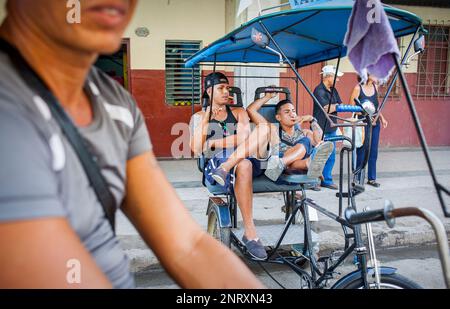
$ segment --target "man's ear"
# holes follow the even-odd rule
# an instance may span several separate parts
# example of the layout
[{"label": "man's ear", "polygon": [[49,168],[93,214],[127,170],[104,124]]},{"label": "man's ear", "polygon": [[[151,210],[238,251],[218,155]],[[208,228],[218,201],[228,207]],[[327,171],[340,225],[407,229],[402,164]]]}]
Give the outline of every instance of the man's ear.
[{"label": "man's ear", "polygon": [[209,97],[211,98],[212,90],[214,88],[210,87],[206,90],[206,91]]},{"label": "man's ear", "polygon": [[275,118],[279,123],[281,120],[281,116],[278,114],[277,115],[276,113]]}]

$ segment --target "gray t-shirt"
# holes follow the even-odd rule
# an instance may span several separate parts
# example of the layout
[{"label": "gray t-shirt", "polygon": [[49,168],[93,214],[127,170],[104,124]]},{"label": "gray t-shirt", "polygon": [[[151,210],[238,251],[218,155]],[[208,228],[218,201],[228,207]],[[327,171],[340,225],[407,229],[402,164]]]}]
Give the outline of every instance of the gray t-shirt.
[{"label": "gray t-shirt", "polygon": [[[86,248],[116,288],[134,288],[134,281],[129,269],[129,261],[119,245],[118,239],[114,235],[78,158],[51,115],[47,105],[40,97],[36,96],[18,75],[6,55],[0,52],[0,222],[7,222],[43,218],[66,217]],[[126,183],[126,164],[128,160],[150,150],[151,144],[142,114],[129,94],[114,81],[93,67],[88,77],[85,90],[90,98],[94,112],[94,119],[92,124],[79,130],[86,141],[89,149],[95,157],[119,207],[124,200]]]}]

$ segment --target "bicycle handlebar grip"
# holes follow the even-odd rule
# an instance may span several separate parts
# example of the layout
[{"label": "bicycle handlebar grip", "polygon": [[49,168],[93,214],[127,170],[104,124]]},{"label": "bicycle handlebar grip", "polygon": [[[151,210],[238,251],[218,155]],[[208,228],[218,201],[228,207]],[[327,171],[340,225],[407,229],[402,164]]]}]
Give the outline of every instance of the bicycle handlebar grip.
[{"label": "bicycle handlebar grip", "polygon": [[381,209],[377,210],[358,213],[353,209],[349,208],[345,211],[345,217],[348,222],[353,225],[364,224],[364,223],[380,221],[384,221],[385,219],[385,213],[384,209]]},{"label": "bicycle handlebar grip", "polygon": [[390,200],[386,200],[384,209],[381,209],[372,211],[368,211],[360,213],[356,213],[355,209],[349,208],[345,211],[345,218],[349,223],[353,225],[362,224],[370,222],[382,221],[385,220],[387,224],[390,228],[393,228],[395,224],[395,218],[392,213],[394,206]]},{"label": "bicycle handlebar grip", "polygon": [[336,111],[339,113],[349,112],[354,113],[363,112],[363,109],[359,106],[350,105],[338,104],[336,107]]}]

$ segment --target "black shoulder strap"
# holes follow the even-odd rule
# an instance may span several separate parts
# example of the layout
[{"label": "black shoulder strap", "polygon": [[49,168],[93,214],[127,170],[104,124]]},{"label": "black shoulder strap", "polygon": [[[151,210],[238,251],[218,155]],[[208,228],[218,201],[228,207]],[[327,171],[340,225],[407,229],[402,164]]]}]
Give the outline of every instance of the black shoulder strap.
[{"label": "black shoulder strap", "polygon": [[4,40],[0,39],[0,50],[8,54],[12,62],[15,66],[19,74],[32,90],[36,92],[47,104],[51,111],[53,117],[57,121],[68,141],[69,141],[77,155],[104,211],[114,233],[115,233],[115,217],[116,205],[114,197],[110,191],[106,181],[101,173],[99,166],[95,162],[93,155],[88,150],[83,138],[56,98],[51,92],[44,82],[34,71],[28,64],[17,49]]}]

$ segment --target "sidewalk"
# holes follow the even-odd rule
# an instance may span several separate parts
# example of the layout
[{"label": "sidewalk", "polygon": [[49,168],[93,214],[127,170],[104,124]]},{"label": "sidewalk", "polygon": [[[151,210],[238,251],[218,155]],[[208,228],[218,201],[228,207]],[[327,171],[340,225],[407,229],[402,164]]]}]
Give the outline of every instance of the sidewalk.
[{"label": "sidewalk", "polygon": [[[394,149],[380,151],[378,162],[378,181],[383,185],[378,189],[367,186],[365,192],[357,197],[356,201],[360,210],[366,207],[373,209],[383,208],[385,199],[391,200],[396,208],[405,207],[422,207],[431,211],[441,218],[450,234],[450,219],[444,218],[422,152],[418,149]],[[181,160],[177,161],[159,161],[160,165],[195,220],[205,229],[207,224],[206,209],[209,195],[207,191],[201,184],[201,175],[194,160]],[[403,218],[398,220],[394,229],[389,229],[385,223],[373,223],[373,230],[377,247],[421,246],[435,241],[433,232],[427,222],[418,218]],[[159,263],[152,253],[145,245],[135,230],[120,212],[117,219],[117,233],[122,243],[123,248],[129,256],[132,262],[132,270],[136,272]],[[259,194],[254,196],[254,215],[256,226],[280,223],[280,232],[284,221],[284,214],[279,210],[283,204],[283,198],[281,194]],[[344,242],[341,226],[329,218],[319,214],[319,221],[316,226],[320,239],[320,250],[326,250],[342,249]],[[431,155],[439,180],[444,185],[450,187],[450,147],[433,149]],[[320,192],[307,191],[307,195],[329,211],[338,213],[338,200],[335,196],[336,192],[324,189]],[[333,173],[337,183],[338,165],[338,159]],[[446,198],[446,203],[450,208],[450,198]]]}]

